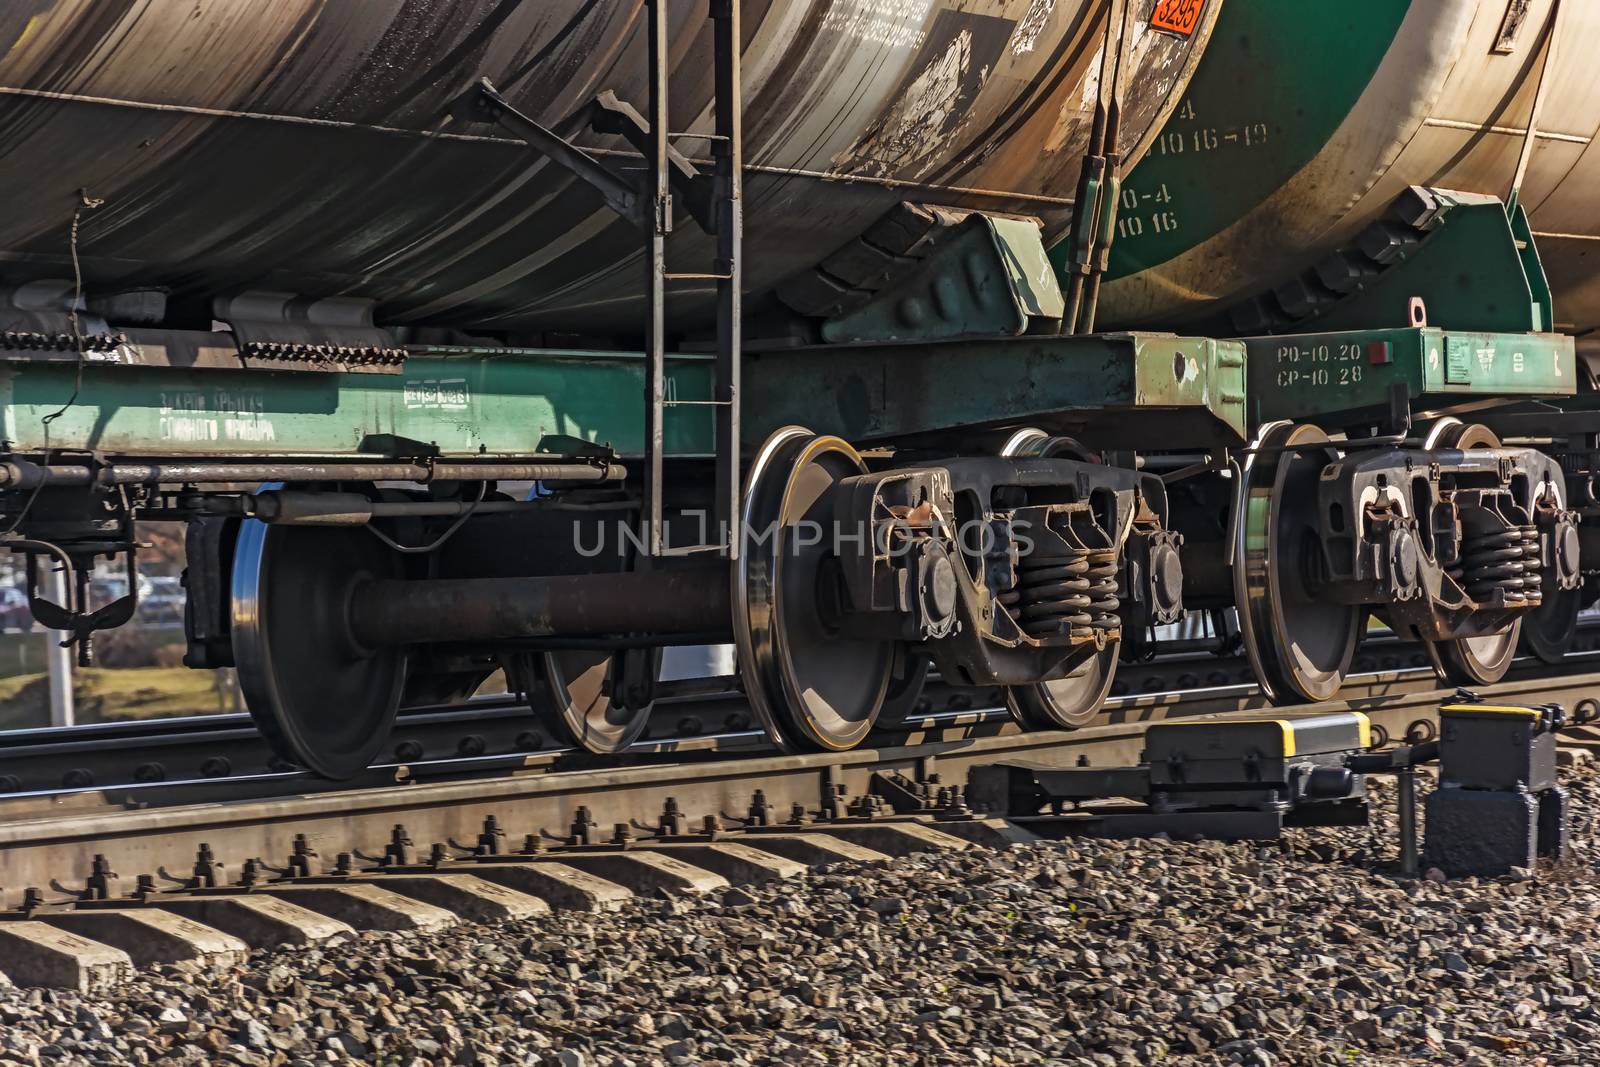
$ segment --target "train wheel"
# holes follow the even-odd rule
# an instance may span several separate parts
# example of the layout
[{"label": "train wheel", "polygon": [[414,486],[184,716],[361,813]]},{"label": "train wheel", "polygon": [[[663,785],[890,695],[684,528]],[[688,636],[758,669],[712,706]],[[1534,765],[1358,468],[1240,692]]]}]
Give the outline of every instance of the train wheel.
[{"label": "train wheel", "polygon": [[1089,724],[1096,718],[1108,695],[1114,678],[1119,648],[1118,643],[1111,643],[1080,666],[1066,678],[1029,685],[1009,687],[1007,691],[1008,709],[1019,724],[1027,729],[1077,729]]},{"label": "train wheel", "polygon": [[733,572],[732,602],[740,672],[751,707],[775,744],[787,751],[849,749],[864,738],[881,712],[892,678],[899,642],[845,636],[831,629],[819,608],[819,586],[832,543],[834,489],[841,480],[867,472],[859,454],[843,440],[790,426],[773,434],[761,449],[750,471],[743,507],[745,550]]},{"label": "train wheel", "polygon": [[1021,457],[1071,459],[1087,463],[1100,463],[1100,457],[1090,451],[1073,437],[1051,435],[1034,427],[1015,431],[1001,447],[1000,456],[1008,458],[1017,458]]},{"label": "train wheel", "polygon": [[[535,710],[548,726],[569,743],[593,753],[607,754],[620,752],[636,741],[647,725],[653,704],[648,685],[637,687],[644,691],[630,696],[622,675],[626,673],[625,654],[594,649],[543,653],[537,657],[529,698]],[[635,651],[634,656],[649,657],[637,667],[650,672],[652,678],[659,676],[662,654],[660,648]]]},{"label": "train wheel", "polygon": [[1474,686],[1494,684],[1502,679],[1516,654],[1522,623],[1520,619],[1508,628],[1486,636],[1425,643],[1428,658],[1438,678],[1449,685]]},{"label": "train wheel", "polygon": [[1571,650],[1577,629],[1579,612],[1583,604],[1584,590],[1580,588],[1572,590],[1559,590],[1552,596],[1547,594],[1541,605],[1522,620],[1521,640],[1523,648],[1543,662],[1559,666]]},{"label": "train wheel", "polygon": [[1453,445],[1447,445],[1440,443],[1447,439],[1454,440],[1465,428],[1460,419],[1452,416],[1445,416],[1435,421],[1429,425],[1424,435],[1423,448],[1430,451],[1442,447],[1456,447]]},{"label": "train wheel", "polygon": [[897,727],[903,725],[914,716],[917,705],[921,698],[931,666],[930,660],[924,655],[908,651],[900,651],[896,656],[889,686],[876,723],[881,727]]},{"label": "train wheel", "polygon": [[[1488,685],[1499,681],[1505,674],[1515,656],[1523,621],[1519,619],[1500,631],[1484,636],[1426,643],[1427,654],[1437,676],[1447,684],[1462,686]],[[1501,442],[1493,432],[1483,425],[1442,424],[1426,439],[1434,448],[1467,450],[1499,447]]]},{"label": "train wheel", "polygon": [[239,683],[252,718],[278,754],[328,779],[350,779],[365,769],[388,741],[405,680],[406,656],[402,647],[372,649],[361,644],[349,629],[347,604],[352,587],[365,580],[401,577],[398,558],[363,529],[279,526],[248,520],[241,524],[232,574],[232,638]]},{"label": "train wheel", "polygon": [[[1065,679],[1007,688],[1007,705],[1014,719],[1026,729],[1075,729],[1090,724],[1098,714],[1112,686],[1119,658],[1120,642],[1113,642],[1090,658]],[[1026,429],[1015,432],[1000,450],[1003,457],[1067,458],[1087,462],[1099,462],[1097,458],[1073,438],[1050,435],[1038,429]]]},{"label": "train wheel", "polygon": [[1325,701],[1337,694],[1351,665],[1367,608],[1326,602],[1316,595],[1316,571],[1320,558],[1317,530],[1317,490],[1321,470],[1339,456],[1333,446],[1315,448],[1329,440],[1320,428],[1283,423],[1264,429],[1257,450],[1246,459],[1235,538],[1234,585],[1242,636],[1255,673],[1266,695],[1276,704]]}]

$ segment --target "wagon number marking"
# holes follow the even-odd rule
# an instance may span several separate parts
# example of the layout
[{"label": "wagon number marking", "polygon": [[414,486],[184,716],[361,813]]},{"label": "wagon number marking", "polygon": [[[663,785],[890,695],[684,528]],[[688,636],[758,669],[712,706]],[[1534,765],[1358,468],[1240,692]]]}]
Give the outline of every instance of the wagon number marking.
[{"label": "wagon number marking", "polygon": [[1362,383],[1365,373],[1365,350],[1359,343],[1320,344],[1312,347],[1280,346],[1277,355],[1276,385],[1281,388],[1350,386]]},{"label": "wagon number marking", "polygon": [[1161,0],[1151,17],[1149,25],[1154,29],[1170,33],[1186,39],[1191,37],[1196,29],[1205,6],[1205,0]]}]

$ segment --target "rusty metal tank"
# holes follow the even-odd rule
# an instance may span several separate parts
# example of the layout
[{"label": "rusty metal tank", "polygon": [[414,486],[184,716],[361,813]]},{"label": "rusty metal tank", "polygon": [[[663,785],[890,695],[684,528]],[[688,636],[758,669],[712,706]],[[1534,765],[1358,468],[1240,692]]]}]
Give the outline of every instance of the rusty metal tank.
[{"label": "rusty metal tank", "polygon": [[[8,0],[0,5],[0,281],[71,277],[71,223],[82,190],[104,205],[85,211],[76,250],[90,288],[168,287],[181,299],[246,289],[378,299],[380,322],[636,332],[643,272],[639,238],[586,188],[509,139],[450,118],[451,103],[486,75],[522,110],[628,167],[621,143],[576,130],[577,117],[602,89],[645,105],[644,4],[635,0]],[[1037,214],[1062,229],[1087,136],[1110,0],[743,0],[748,290],[758,295],[853,239],[902,199]],[[1128,144],[1147,145],[1176,102],[1201,52],[1222,0],[1131,0],[1137,44],[1126,104]],[[671,4],[673,128],[711,131],[711,34],[704,0]],[[707,270],[711,246],[685,219],[668,249],[673,270]],[[1149,29],[1151,14],[1175,5],[1198,17],[1187,36]],[[673,300],[677,323],[692,322],[699,302],[693,291]],[[705,156],[705,141],[678,141],[690,156]]]},{"label": "rusty metal tank", "polygon": [[1528,210],[1555,293],[1556,326],[1578,333],[1600,325],[1600,85],[1592,66],[1593,41],[1600,40],[1600,4],[1587,0],[1448,0],[1342,0],[1338,3],[1288,4],[1275,0],[1229,0],[1188,96],[1129,181],[1112,282],[1102,294],[1103,322],[1182,327],[1206,321],[1219,305],[1269,290],[1312,266],[1329,250],[1345,245],[1412,184],[1508,196],[1541,94],[1521,202]]}]

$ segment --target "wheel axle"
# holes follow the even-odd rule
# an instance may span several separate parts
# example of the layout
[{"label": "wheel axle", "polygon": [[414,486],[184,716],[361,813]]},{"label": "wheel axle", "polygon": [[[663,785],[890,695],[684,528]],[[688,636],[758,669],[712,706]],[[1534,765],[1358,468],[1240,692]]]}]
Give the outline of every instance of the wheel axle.
[{"label": "wheel axle", "polygon": [[378,580],[354,588],[349,605],[351,628],[359,640],[371,647],[439,643],[485,643],[554,636],[595,636],[630,633],[697,634],[730,627],[730,588],[727,563],[679,569],[637,572],[482,579]]}]

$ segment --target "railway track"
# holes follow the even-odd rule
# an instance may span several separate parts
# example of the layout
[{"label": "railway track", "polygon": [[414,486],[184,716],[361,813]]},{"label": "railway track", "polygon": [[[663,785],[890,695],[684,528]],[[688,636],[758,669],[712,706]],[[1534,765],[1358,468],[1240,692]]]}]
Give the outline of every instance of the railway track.
[{"label": "railway track", "polygon": [[[194,789],[208,782],[230,782],[235,787],[258,789],[332,789],[274,756],[247,714],[142,720],[0,733],[0,796],[90,790],[138,790],[144,798],[160,795],[163,784]],[[368,785],[489,768],[581,766],[594,763],[568,747],[513,694],[481,696],[461,705],[410,708],[401,713],[389,754],[358,781]],[[1123,665],[1105,712],[1109,722],[1135,708],[1155,706],[1170,714],[1178,694],[1187,699],[1194,714],[1262,707],[1248,664],[1243,658],[1196,654]],[[667,683],[634,755],[759,749],[765,743],[731,677]],[[1392,693],[1395,686],[1428,686],[1433,678],[1424,652],[1414,644],[1380,637],[1368,643],[1355,664],[1346,694]],[[914,711],[920,722],[929,724],[1004,707],[1000,690],[950,687],[934,680]],[[1600,627],[1588,626],[1577,635],[1577,656],[1591,652],[1600,640]],[[1517,678],[1550,668],[1522,660]]]},{"label": "railway track", "polygon": [[[236,882],[254,861],[259,878],[289,867],[298,837],[329,862],[346,853],[352,869],[377,866],[400,826],[418,852],[469,864],[488,827],[502,834],[503,849],[555,854],[573,845],[592,848],[611,838],[619,825],[648,838],[671,797],[691,829],[713,816],[735,837],[751,828],[753,805],[780,823],[799,810],[812,820],[833,812],[851,823],[888,811],[884,797],[932,816],[941,790],[962,783],[975,765],[1019,759],[1054,765],[1131,763],[1138,760],[1146,723],[1176,716],[1258,714],[1263,702],[1242,686],[1112,700],[1098,725],[1074,732],[1021,732],[998,710],[946,711],[915,719],[902,731],[879,733],[859,750],[792,757],[762,749],[757,736],[688,738],[604,763],[567,753],[516,762],[465,761],[378,770],[372,780],[336,788],[291,776],[245,781],[180,783],[11,797],[0,803],[0,861],[8,907],[17,908],[25,892],[42,902],[69,903],[90,892],[95,868],[119,872],[124,893],[143,880],[151,895]],[[1450,694],[1417,672],[1387,672],[1356,679],[1334,703],[1273,710],[1275,718],[1349,709],[1369,714],[1382,740],[1429,732],[1435,707]],[[1484,692],[1485,697],[1514,702],[1560,701],[1571,707],[1600,693],[1600,663],[1584,654],[1560,669],[1525,670]],[[717,758],[732,745],[745,749],[739,759]],[[923,796],[928,803],[908,804],[907,796]]]},{"label": "railway track", "polygon": [[[848,752],[795,756],[776,753],[755,730],[651,740],[642,753],[608,759],[565,752],[454,759],[375,769],[369,780],[337,787],[293,773],[17,795],[0,802],[0,973],[20,983],[88,988],[117,984],[135,966],[188,959],[232,963],[248,949],[346,936],[360,930],[425,931],[458,922],[535,916],[552,907],[606,908],[632,895],[691,892],[797,874],[808,866],[1002,843],[1027,835],[1002,822],[968,810],[960,790],[975,766],[1017,760],[1055,766],[1128,764],[1139,760],[1147,723],[1177,716],[1242,717],[1261,713],[1266,703],[1254,687],[1236,684],[1113,699],[1094,726],[1071,732],[1021,732],[1000,707],[959,709],[956,689],[930,697],[944,703]],[[1437,706],[1449,696],[1425,670],[1406,668],[1360,675],[1332,703],[1271,710],[1275,718],[1357,709],[1370,716],[1378,742],[1431,736]],[[1580,653],[1558,669],[1521,663],[1512,677],[1481,694],[1505,702],[1594,703],[1600,684],[1600,653]],[[679,693],[680,712],[708,700],[698,716],[726,715],[736,697]],[[1567,743],[1600,749],[1600,729],[1582,728]],[[117,745],[118,729],[92,731],[97,748]],[[150,729],[149,738],[183,736],[171,723]],[[234,720],[210,727],[234,734],[247,727]],[[423,711],[412,726],[441,719],[442,711]]]}]

